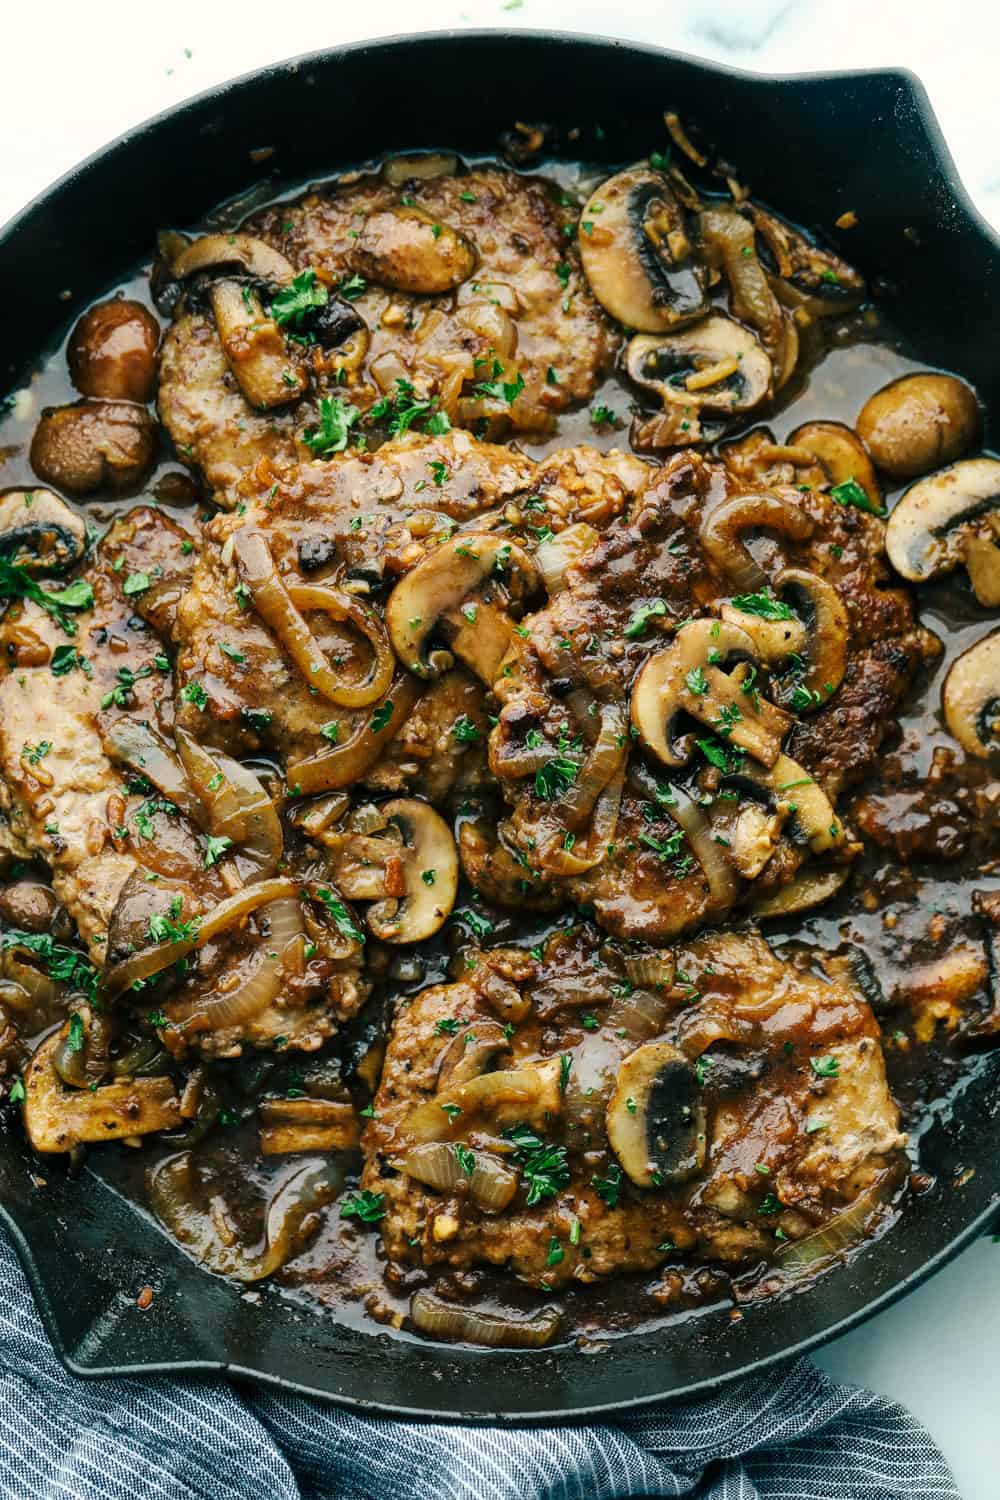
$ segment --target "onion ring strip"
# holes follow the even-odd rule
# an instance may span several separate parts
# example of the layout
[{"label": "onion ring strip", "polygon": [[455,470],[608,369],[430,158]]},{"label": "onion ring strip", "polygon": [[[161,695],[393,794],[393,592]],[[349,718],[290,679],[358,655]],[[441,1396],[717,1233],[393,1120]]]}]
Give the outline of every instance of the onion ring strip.
[{"label": "onion ring strip", "polygon": [[[376,615],[351,596],[328,585],[286,585],[279,574],[267,541],[260,532],[241,530],[234,534],[234,550],[252,595],[254,608],[276,636],[308,685],[330,701],[344,708],[366,707],[385,695],[393,674],[394,659],[387,631]],[[369,643],[374,657],[367,677],[356,683],[343,683],[330,665],[299,608],[321,610],[339,622],[347,621]]]},{"label": "onion ring strip", "polygon": [[370,719],[359,725],[349,739],[342,744],[331,746],[297,762],[289,762],[286,773],[289,787],[297,794],[308,796],[339,789],[355,783],[378,760],[389,742],[405,722],[422,693],[424,687],[409,674],[397,674],[381,707],[391,706],[391,712],[380,729],[372,730]]},{"label": "onion ring strip", "polygon": [[297,883],[287,878],[276,878],[250,885],[217,905],[211,912],[197,919],[197,926],[190,936],[156,943],[106,970],[101,985],[103,998],[113,999],[130,989],[137,979],[145,979],[161,971],[202,946],[211,939],[260,907],[298,894]]}]

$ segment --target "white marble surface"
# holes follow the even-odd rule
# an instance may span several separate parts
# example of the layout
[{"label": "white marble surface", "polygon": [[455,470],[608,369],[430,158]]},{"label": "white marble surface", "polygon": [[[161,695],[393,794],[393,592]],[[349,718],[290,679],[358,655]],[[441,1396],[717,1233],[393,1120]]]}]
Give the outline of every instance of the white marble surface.
[{"label": "white marble surface", "polygon": [[[1000,98],[997,91],[1000,15],[996,0],[836,0],[617,0],[477,0],[382,0],[378,7],[346,5],[344,0],[301,0],[283,10],[251,0],[176,0],[154,10],[124,0],[37,2],[6,8],[3,23],[2,173],[0,177],[0,220],[5,219],[64,170],[125,128],[215,82],[286,56],[368,36],[453,27],[552,28],[624,36],[766,72],[900,65],[912,68],[925,82],[967,187],[983,213],[1000,228]],[[868,1384],[905,1402],[928,1424],[952,1463],[965,1500],[996,1500],[1000,1492],[1000,1374],[1000,1246],[984,1240],[909,1299],[825,1350],[819,1361],[838,1378]]]}]

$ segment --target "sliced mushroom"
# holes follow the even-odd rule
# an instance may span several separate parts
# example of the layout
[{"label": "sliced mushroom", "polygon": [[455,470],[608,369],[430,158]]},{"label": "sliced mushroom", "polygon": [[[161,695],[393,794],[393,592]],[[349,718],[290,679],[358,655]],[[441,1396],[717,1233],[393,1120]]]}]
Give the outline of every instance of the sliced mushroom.
[{"label": "sliced mushroom", "polygon": [[846,842],[846,834],[842,820],[837,815],[827,795],[819,784],[803,766],[785,754],[780,754],[765,772],[748,766],[738,778],[730,777],[729,781],[755,781],[758,787],[767,789],[773,800],[773,805],[787,820],[793,843],[807,843],[812,853],[819,855],[842,847]]},{"label": "sliced mushroom", "polygon": [[458,170],[458,158],[454,153],[436,152],[401,154],[388,157],[382,166],[382,175],[389,185],[399,187],[408,182],[455,176]]},{"label": "sliced mushroom", "polygon": [[989,608],[1000,604],[1000,461],[988,457],[963,461],[915,483],[896,504],[886,527],[886,550],[896,571],[912,582],[925,582],[965,562],[977,600]]},{"label": "sliced mushroom", "polygon": [[475,1021],[460,1030],[451,1040],[442,1053],[437,1072],[437,1090],[456,1087],[485,1072],[494,1059],[511,1050],[510,1041],[504,1028],[499,1022],[487,1019]]},{"label": "sliced mushroom", "polygon": [[745,530],[774,531],[796,542],[808,540],[814,529],[814,522],[791,496],[778,493],[755,492],[733,496],[711,509],[703,519],[700,529],[700,540],[704,549],[726,578],[738,589],[749,592],[761,589],[766,584],[767,576],[750,552],[742,538]]},{"label": "sliced mushroom", "polygon": [[579,245],[582,265],[592,292],[607,312],[625,326],[646,333],[661,333],[698,319],[707,311],[705,268],[695,258],[685,225],[684,215],[665,176],[642,163],[615,175],[598,188],[581,214]]},{"label": "sliced mushroom", "polygon": [[351,257],[352,265],[369,279],[397,291],[419,294],[439,294],[454,290],[472,274],[478,261],[477,249],[460,231],[435,219],[432,215],[416,207],[401,206],[373,213],[365,219]]},{"label": "sliced mushroom", "polygon": [[491,533],[462,533],[431,552],[396,585],[386,605],[385,620],[394,649],[401,663],[422,678],[435,677],[452,665],[451,653],[426,655],[426,647],[443,617],[464,602],[492,576],[509,572],[514,597],[524,597],[537,590],[539,579],[534,563],[522,548]]},{"label": "sliced mushroom", "polygon": [[381,834],[347,834],[344,839],[335,876],[338,887],[350,899],[374,901],[366,915],[367,924],[376,937],[393,944],[407,944],[423,940],[439,930],[453,908],[457,891],[458,858],[452,834],[439,814],[427,804],[411,797],[387,801],[377,812]]},{"label": "sliced mushroom", "polygon": [[68,1152],[80,1144],[127,1138],[180,1127],[180,1103],[175,1085],[169,1077],[147,1077],[104,1085],[91,1091],[64,1087],[54,1068],[54,1054],[69,1035],[69,1022],[38,1046],[25,1074],[24,1124],[32,1148],[40,1153]]},{"label": "sliced mushroom", "polygon": [[255,408],[265,410],[280,408],[300,399],[309,384],[304,368],[290,354],[284,335],[276,322],[267,316],[258,293],[247,285],[224,279],[213,283],[210,295],[215,322],[224,353],[246,399]]},{"label": "sliced mushroom", "polygon": [[849,871],[845,865],[821,871],[809,869],[795,876],[788,884],[756,901],[751,908],[753,915],[760,919],[779,918],[809,909],[829,899],[841,889],[847,879]]},{"label": "sliced mushroom", "polygon": [[[790,725],[790,717],[751,689],[758,661],[753,639],[735,625],[701,618],[684,625],[670,647],[648,659],[634,682],[631,701],[631,720],[642,743],[667,766],[678,769],[687,763],[693,748],[689,737],[675,744],[675,726],[684,711],[770,767],[780,755],[781,742]],[[736,670],[726,670],[737,662]]]},{"label": "sliced mushroom", "polygon": [[18,564],[33,573],[60,571],[80,561],[89,545],[85,520],[52,491],[39,488],[10,490],[0,496],[0,557]]},{"label": "sliced mushroom", "polygon": [[865,283],[857,271],[833,252],[821,249],[812,243],[798,230],[753,203],[750,207],[754,226],[765,248],[764,264],[774,271],[773,284],[778,297],[789,306],[803,309],[814,317],[841,316],[859,305],[865,294]]},{"label": "sliced mushroom", "polygon": [[813,456],[827,473],[832,490],[851,481],[860,486],[869,500],[873,513],[883,513],[883,497],[873,464],[862,442],[851,428],[842,423],[830,421],[816,421],[804,424],[793,431],[787,439],[788,447],[801,449]]},{"label": "sliced mushroom", "polygon": [[791,609],[781,610],[782,601],[776,599],[777,609],[775,613],[787,614],[787,618],[765,618],[732,602],[722,604],[719,611],[721,618],[745,631],[753,640],[761,660],[770,665],[779,663],[792,655],[802,655],[808,643],[808,632],[806,624],[792,613]]},{"label": "sliced mushroom", "polygon": [[976,441],[983,420],[974,391],[955,376],[928,373],[905,376],[892,382],[870,397],[858,416],[856,427],[878,468],[897,478],[915,478],[956,459]]},{"label": "sliced mushroom", "polygon": [[730,313],[756,330],[765,349],[778,364],[775,374],[775,386],[780,387],[789,372],[784,364],[790,351],[787,341],[787,319],[778,302],[758,257],[753,224],[736,210],[713,208],[700,213],[698,223],[703,247],[711,265],[722,272],[728,284]]},{"label": "sliced mushroom", "polygon": [[244,234],[204,236],[185,248],[173,259],[171,273],[178,281],[197,273],[218,272],[210,287],[210,300],[216,325],[225,355],[247,401],[256,408],[265,410],[280,408],[302,397],[309,379],[300,362],[292,356],[279,325],[266,313],[258,290],[249,281],[224,274],[236,267],[256,280],[284,287],[293,281],[294,269],[285,257],[262,241]]},{"label": "sliced mushroom", "polygon": [[979,641],[959,656],[950,669],[944,683],[942,698],[945,721],[950,732],[968,753],[977,757],[986,758],[1000,750],[1000,632],[996,632]]},{"label": "sliced mushroom", "polygon": [[849,622],[846,610],[835,587],[820,576],[805,569],[789,568],[779,574],[775,582],[778,597],[791,596],[798,615],[805,621],[806,639],[795,653],[801,660],[783,693],[782,703],[799,714],[811,712],[825,705],[842,683],[846,669]]},{"label": "sliced mushroom", "polygon": [[626,354],[626,368],[631,379],[642,388],[655,392],[662,400],[665,412],[676,407],[678,441],[695,441],[702,435],[698,416],[704,411],[723,418],[749,410],[771,394],[772,362],[754,335],[740,324],[720,313],[711,315],[693,327],[665,336],[638,335],[629,342]]},{"label": "sliced mushroom", "polygon": [[694,1067],[682,1052],[668,1042],[651,1042],[630,1053],[621,1064],[606,1116],[608,1139],[623,1169],[635,1186],[646,1188],[684,1183],[703,1169],[706,1157],[706,1112]]},{"label": "sliced mushroom", "polygon": [[254,278],[282,286],[290,284],[294,276],[294,268],[287,258],[264,241],[243,233],[205,235],[184,246],[173,256],[170,270],[174,278],[181,280],[200,272],[212,272],[228,268],[239,268]]},{"label": "sliced mushroom", "polygon": [[131,402],[85,399],[69,405],[44,408],[32,440],[30,452],[31,467],[46,482],[73,495],[85,495],[105,487],[115,491],[131,489],[145,477],[153,463],[155,452],[155,426],[147,409]]}]

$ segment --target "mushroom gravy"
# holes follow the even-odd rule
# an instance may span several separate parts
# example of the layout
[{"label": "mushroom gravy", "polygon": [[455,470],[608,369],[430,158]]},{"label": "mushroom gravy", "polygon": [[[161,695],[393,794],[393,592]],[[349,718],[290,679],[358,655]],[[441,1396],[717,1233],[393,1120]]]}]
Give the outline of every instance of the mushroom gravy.
[{"label": "mushroom gravy", "polygon": [[[613,262],[594,268],[594,255],[622,254],[601,213],[625,211],[638,188],[665,195],[663,166],[627,170],[612,191],[585,169],[547,162],[510,188],[509,245],[487,193],[502,194],[507,163],[475,162],[450,172],[344,181],[358,192],[366,228],[331,226],[322,193],[256,208],[249,233],[301,275],[314,261],[325,276],[283,284],[281,268],[240,259],[235,280],[224,249],[179,272],[182,242],[162,245],[151,296],[149,267],[111,293],[146,308],[133,341],[141,355],[150,312],[163,322],[173,364],[168,394],[160,347],[160,421],[145,429],[136,472],[75,485],[77,440],[54,457],[37,442],[41,410],[87,398],[128,407],[147,392],[140,376],[127,390],[93,387],[106,300],[47,359],[22,391],[14,392],[0,430],[3,491],[41,493],[39,479],[112,545],[87,570],[103,634],[91,637],[86,606],[61,612],[12,590],[2,620],[8,685],[31,670],[86,687],[81,641],[90,638],[101,705],[85,711],[117,772],[93,794],[105,803],[103,847],[127,861],[103,931],[99,879],[74,880],[79,864],[52,890],[61,835],[44,811],[49,765],[62,754],[68,785],[95,773],[78,746],[58,746],[67,698],[15,745],[33,824],[14,810],[0,901],[6,960],[0,996],[6,1098],[19,1109],[32,1085],[50,1094],[33,1137],[39,1149],[82,1155],[65,1099],[146,1085],[150,1099],[117,1115],[107,1095],[110,1139],[83,1164],[150,1205],[180,1243],[209,1269],[315,1300],[352,1322],[485,1343],[590,1342],[702,1306],[736,1304],[801,1285],[904,1214],[907,1193],[943,1191],[920,1173],[920,1135],[1000,1026],[992,986],[1000,885],[994,872],[993,700],[974,671],[964,740],[943,721],[942,694],[954,663],[991,631],[990,475],[947,533],[968,522],[969,537],[945,559],[954,572],[914,582],[915,623],[889,621],[907,649],[871,702],[860,698],[869,736],[859,754],[867,773],[854,781],[842,765],[828,825],[781,844],[782,830],[808,815],[783,795],[822,746],[810,745],[810,692],[750,635],[773,726],[746,671],[745,634],[760,621],[819,631],[824,592],[781,593],[790,571],[814,576],[816,531],[857,570],[871,567],[873,598],[897,582],[882,567],[881,495],[890,516],[915,479],[977,452],[975,403],[964,386],[906,479],[891,445],[902,442],[921,413],[907,414],[901,438],[858,413],[893,380],[926,373],[882,316],[881,304],[859,294],[842,316],[808,316],[801,363],[778,348],[727,275],[729,254],[794,287],[795,231],[768,213],[756,224],[717,196],[717,183],[685,200],[686,184],[660,228],[693,303],[655,326],[665,305],[654,298],[643,326],[620,316],[621,287]],[[603,698],[611,743],[635,760],[608,834],[616,826],[653,866],[652,918],[641,917],[636,889],[610,893],[584,868],[580,848],[594,855],[591,822],[559,826],[553,843],[552,808],[568,801],[598,740],[554,729],[553,706],[571,703],[585,680],[520,660],[511,686],[498,673],[534,618],[562,607],[574,629],[588,549],[606,547],[592,575],[618,568],[627,609],[600,597],[594,618],[629,669],[633,730],[613,688]],[[354,691],[378,666],[356,643],[374,598],[389,624],[388,576],[396,590],[454,544],[446,578],[470,567],[444,635],[419,635],[402,597],[385,680],[357,717],[337,682],[319,715],[310,685],[332,658]],[[775,952],[733,947],[730,975],[712,946],[759,942],[743,884],[724,910],[718,890],[695,891],[690,922],[673,919],[709,851],[735,842],[720,820],[704,835],[697,809],[760,807],[755,837],[783,869],[766,885],[758,926]],[[329,765],[383,711],[388,738],[406,735],[402,664],[421,685],[452,678],[442,718],[362,771],[301,800],[295,768]],[[782,527],[759,511],[744,585],[702,557],[706,518],[747,493],[782,492],[786,510],[805,469],[803,534],[782,554]],[[636,709],[638,676],[682,642],[689,611],[707,622],[698,662],[684,658],[679,713],[686,740],[702,735],[702,758],[679,749],[658,682],[653,708],[669,723],[660,750]],[[865,1084],[857,1115],[885,1125],[839,1174],[819,1159],[832,1123],[822,1115],[840,1083],[876,1051],[886,1074]],[[444,369],[440,385],[407,384],[425,306],[448,319],[472,305],[469,365]],[[702,433],[669,384],[707,373],[736,383],[744,353],[762,350],[764,394],[744,413],[709,403]],[[788,453],[809,423],[864,428],[875,503],[853,473],[824,468],[823,451]],[[196,455],[176,438],[182,429],[216,435],[217,396],[237,413],[234,424],[264,444],[224,475],[217,451]],[[552,297],[557,312],[570,285],[582,308],[566,360],[579,356],[571,398],[547,361]],[[805,842],[823,870],[847,877],[824,901],[783,915],[765,905],[796,883]],[[476,275],[467,245],[504,240],[511,305],[489,294],[460,297]],[[728,367],[725,342],[658,351],[675,328],[738,327],[745,344]],[[649,514],[663,592],[650,588],[623,518]],[[760,791],[766,755],[783,740],[807,745],[793,778]],[[266,1008],[227,1011],[227,996],[246,996],[273,960],[283,988]],[[547,862],[520,892],[498,868],[495,847],[525,870],[541,841]],[[462,535],[501,542],[486,576],[462,556]],[[233,242],[247,206],[222,211],[195,234]],[[457,1037],[483,1066],[449,1086],[446,1053]],[[432,775],[444,741],[481,758],[471,775],[458,755],[442,786]],[[370,510],[381,506],[405,535],[369,546]],[[476,1079],[513,1093],[474,1121]],[[545,564],[545,547],[586,527],[578,555]],[[305,417],[288,413],[283,385],[308,402],[310,381],[326,396]],[[377,332],[357,365],[336,360],[361,328]],[[288,1020],[313,994],[329,997],[298,1035]],[[311,318],[336,302],[343,315],[329,344]],[[342,235],[365,234],[363,271],[343,259]],[[203,406],[189,395],[214,359],[222,373]],[[233,908],[242,925],[203,939],[212,913]],[[268,661],[240,611],[278,634]],[[483,679],[482,654],[500,616],[503,648]],[[727,1148],[776,1140],[775,1154],[728,1159]],[[216,776],[243,795],[222,809],[212,800]],[[238,578],[234,625],[219,579]],[[729,661],[716,624],[742,632]],[[299,295],[279,323],[275,286]],[[256,333],[281,329],[275,364]],[[465,193],[476,223],[451,229]],[[653,1121],[633,1158],[632,1120]],[[478,448],[456,449],[450,432],[472,431]],[[696,810],[687,824],[671,821],[677,798]],[[526,330],[511,348],[499,312]],[[531,760],[532,734],[546,737],[545,759]],[[293,650],[295,619],[316,622]],[[266,539],[256,562],[241,531]],[[789,1013],[759,1018],[779,993]],[[779,296],[774,317],[786,330],[794,322]],[[372,368],[406,343],[404,363]],[[370,421],[369,460],[354,441]],[[504,748],[522,758],[505,782]],[[50,592],[75,575],[40,575]],[[545,260],[553,233],[567,259]],[[683,468],[686,445],[698,442],[701,458]]]}]

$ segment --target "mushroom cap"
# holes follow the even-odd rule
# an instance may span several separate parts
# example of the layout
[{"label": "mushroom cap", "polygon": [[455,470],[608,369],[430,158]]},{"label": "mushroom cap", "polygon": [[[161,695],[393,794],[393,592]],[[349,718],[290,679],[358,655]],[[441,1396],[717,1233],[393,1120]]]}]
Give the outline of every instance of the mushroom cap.
[{"label": "mushroom cap", "polygon": [[376,937],[391,944],[407,944],[422,941],[438,931],[452,911],[456,899],[459,868],[457,851],[451,831],[440,815],[426,803],[414,798],[398,798],[385,803],[380,810],[386,820],[395,824],[402,835],[399,856],[404,893],[372,905],[366,913],[367,925]]},{"label": "mushroom cap", "polygon": [[1000,630],[979,641],[959,656],[949,669],[942,691],[942,703],[945,720],[949,731],[968,753],[979,758],[986,758],[1000,750]]},{"label": "mushroom cap", "polygon": [[582,266],[592,291],[606,312],[626,326],[647,333],[661,333],[701,317],[707,311],[705,267],[694,261],[682,210],[666,177],[642,162],[610,178],[597,189],[580,215],[583,228],[578,240]]},{"label": "mushroom cap", "polygon": [[625,1173],[635,1185],[643,1188],[683,1183],[703,1169],[706,1153],[706,1113],[694,1067],[686,1056],[667,1041],[647,1043],[629,1054],[622,1062],[606,1112],[606,1125],[609,1142]]},{"label": "mushroom cap", "polygon": [[886,549],[892,565],[901,576],[913,582],[924,582],[955,567],[961,559],[975,524],[1000,511],[1000,460],[982,457],[956,463],[915,483],[903,495],[891,513],[886,526]]},{"label": "mushroom cap", "polygon": [[733,587],[750,592],[763,588],[767,581],[766,575],[742,539],[743,533],[751,530],[774,531],[795,541],[806,541],[814,532],[814,522],[801,505],[801,496],[786,489],[779,492],[754,491],[731,496],[709,510],[703,515],[699,535],[701,545]]},{"label": "mushroom cap", "polygon": [[177,1128],[181,1125],[180,1104],[173,1081],[167,1077],[148,1077],[103,1085],[94,1090],[65,1088],[54,1069],[54,1051],[68,1038],[70,1021],[42,1042],[35,1052],[25,1074],[24,1124],[31,1146],[39,1153],[63,1153],[82,1143],[106,1141]]},{"label": "mushroom cap", "polygon": [[773,369],[771,360],[751,331],[722,313],[713,313],[692,327],[661,336],[642,334],[632,338],[626,350],[626,368],[631,379],[639,386],[657,393],[665,403],[726,415],[751,409],[771,394]]},{"label": "mushroom cap", "polygon": [[53,491],[42,488],[30,490],[20,488],[0,494],[0,555],[35,574],[63,570],[80,561],[86,551],[88,542],[86,521]]},{"label": "mushroom cap", "polygon": [[795,710],[800,713],[811,712],[825,705],[843,681],[847,663],[847,647],[850,627],[847,612],[835,587],[823,577],[806,569],[790,568],[782,571],[774,583],[780,597],[790,593],[795,601],[798,613],[806,619],[806,642],[796,650],[806,658],[806,671],[796,680],[811,693],[811,703]]},{"label": "mushroom cap", "polygon": [[860,411],[855,427],[879,469],[897,478],[914,478],[956,458],[975,441],[981,426],[981,415],[975,392],[957,377],[932,373],[918,373],[898,378],[871,396]]}]

